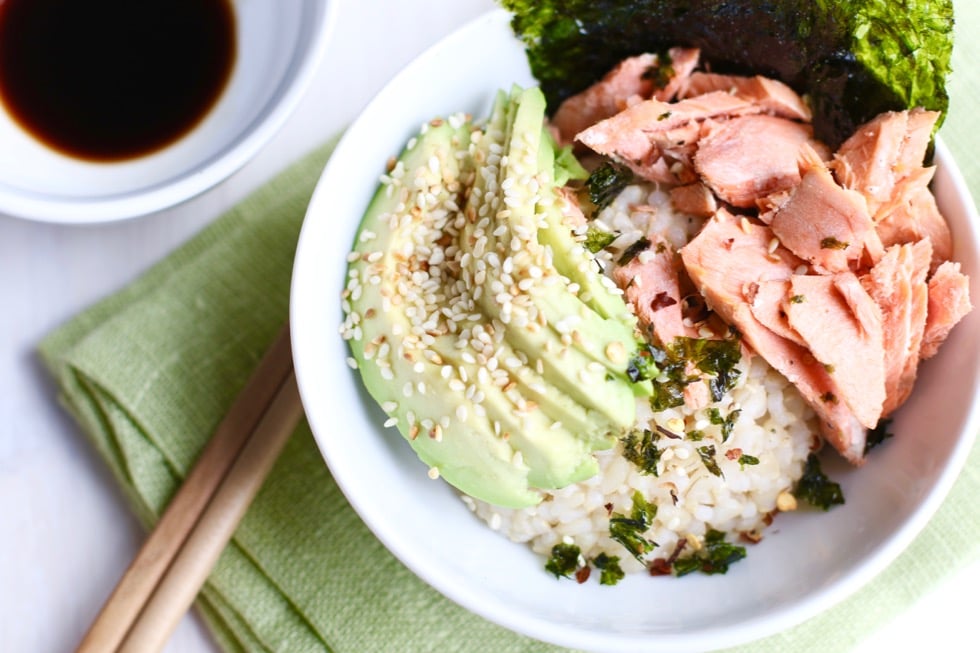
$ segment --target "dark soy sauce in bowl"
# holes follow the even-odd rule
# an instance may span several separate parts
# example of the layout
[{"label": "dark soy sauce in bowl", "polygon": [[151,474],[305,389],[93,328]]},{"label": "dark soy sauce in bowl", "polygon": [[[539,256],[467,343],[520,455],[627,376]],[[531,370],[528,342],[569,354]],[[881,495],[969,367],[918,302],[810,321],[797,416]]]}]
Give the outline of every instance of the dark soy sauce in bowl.
[{"label": "dark soy sauce in bowl", "polygon": [[235,19],[231,0],[0,0],[0,102],[13,119],[35,138],[63,154],[91,161],[112,162],[144,156],[174,143],[200,123],[217,102],[231,76],[236,54]]}]

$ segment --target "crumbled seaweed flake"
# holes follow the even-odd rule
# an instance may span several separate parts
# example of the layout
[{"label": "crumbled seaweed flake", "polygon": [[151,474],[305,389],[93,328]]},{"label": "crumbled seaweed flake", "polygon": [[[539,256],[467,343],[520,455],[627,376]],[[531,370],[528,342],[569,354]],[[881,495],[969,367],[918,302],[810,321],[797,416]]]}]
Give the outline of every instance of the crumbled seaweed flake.
[{"label": "crumbled seaweed flake", "polygon": [[722,442],[726,442],[730,436],[740,414],[741,410],[737,409],[730,412],[727,417],[722,417],[720,410],[716,407],[712,407],[707,410],[708,417],[711,424],[721,426]]},{"label": "crumbled seaweed flake", "polygon": [[640,253],[648,249],[651,245],[651,241],[645,237],[641,237],[628,247],[623,253],[617,262],[618,265],[623,266],[627,265],[631,261]]},{"label": "crumbled seaweed flake", "polygon": [[589,225],[585,236],[584,247],[592,253],[596,253],[609,246],[616,238],[617,234],[601,230],[593,225]]},{"label": "crumbled seaweed flake", "polygon": [[585,183],[591,201],[599,211],[609,205],[621,191],[633,181],[633,173],[627,166],[613,162],[606,162],[595,170],[588,178]]},{"label": "crumbled seaweed flake", "polygon": [[891,438],[894,434],[888,430],[892,421],[891,419],[881,419],[874,428],[868,431],[864,451],[865,456],[871,450],[881,444],[887,439]]},{"label": "crumbled seaweed flake", "polygon": [[848,242],[841,241],[833,237],[826,237],[821,240],[820,247],[824,249],[844,250],[849,246]]},{"label": "crumbled seaweed flake", "polygon": [[656,363],[656,357],[652,347],[648,346],[642,346],[628,361],[626,371],[627,376],[631,382],[636,383],[655,378],[660,372]]},{"label": "crumbled seaweed flake", "polygon": [[623,441],[623,454],[625,458],[640,470],[644,474],[659,476],[657,466],[663,453],[656,445],[656,440],[652,431],[648,429],[634,430],[627,434]]},{"label": "crumbled seaweed flake", "polygon": [[717,574],[726,574],[731,565],[747,556],[745,547],[732,544],[726,541],[724,532],[710,529],[705,536],[704,546],[700,550],[688,557],[676,560],[673,564],[674,575],[681,576],[697,571],[708,575]]},{"label": "crumbled seaweed flake", "polygon": [[625,575],[620,565],[618,556],[610,556],[603,552],[592,560],[592,564],[600,571],[600,585],[616,585]]},{"label": "crumbled seaweed flake", "polygon": [[806,460],[803,473],[792,494],[798,499],[805,501],[811,505],[826,511],[834,505],[844,504],[845,502],[842,490],[839,484],[832,481],[822,472],[819,460],[815,454],[811,453]]},{"label": "crumbled seaweed flake", "polygon": [[640,492],[636,491],[633,495],[633,506],[629,517],[619,513],[613,513],[609,521],[610,537],[621,544],[628,552],[641,562],[644,555],[652,551],[657,547],[657,543],[644,537],[644,533],[650,528],[656,515],[657,509],[655,505],[647,501]]},{"label": "crumbled seaweed flake", "polygon": [[581,549],[576,545],[563,542],[552,546],[551,555],[545,564],[545,570],[553,574],[557,578],[565,577],[570,579],[580,567]]},{"label": "crumbled seaweed flake", "polygon": [[724,476],[715,458],[716,450],[714,445],[706,445],[697,448],[698,453],[707,470],[714,475],[723,478]]}]

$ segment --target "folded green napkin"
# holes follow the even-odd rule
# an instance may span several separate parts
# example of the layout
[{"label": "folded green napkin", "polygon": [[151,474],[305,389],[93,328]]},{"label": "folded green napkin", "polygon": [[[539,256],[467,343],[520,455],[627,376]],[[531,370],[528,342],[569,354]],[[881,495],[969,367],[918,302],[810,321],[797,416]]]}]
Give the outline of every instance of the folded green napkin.
[{"label": "folded green napkin", "polygon": [[[122,291],[87,310],[49,336],[39,350],[59,385],[62,399],[113,472],[142,522],[151,527],[286,317],[292,259],[304,209],[319,172],[333,147],[328,144],[291,167]],[[342,653],[385,651],[549,651],[555,648],[512,633],[463,610],[421,582],[390,555],[361,522],[332,481],[305,424],[294,434],[203,590],[197,606],[225,651],[334,651]],[[891,567],[845,603],[796,628],[744,648],[751,651],[846,650],[954,570],[980,556],[980,531],[975,500],[980,491],[980,450],[975,448],[953,491],[929,526]],[[980,117],[971,109],[980,97],[980,79],[959,75],[953,82],[954,107],[944,132],[974,190],[980,190],[980,158],[972,151],[980,130]],[[970,73],[968,62],[980,59],[980,44],[960,38],[958,73]],[[960,8],[980,19],[980,8],[961,3]]]}]

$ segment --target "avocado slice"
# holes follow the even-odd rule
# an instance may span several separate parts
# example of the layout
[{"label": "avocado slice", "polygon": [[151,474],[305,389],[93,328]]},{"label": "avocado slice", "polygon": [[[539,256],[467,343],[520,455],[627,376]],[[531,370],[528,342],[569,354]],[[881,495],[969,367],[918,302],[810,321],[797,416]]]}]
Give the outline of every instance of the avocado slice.
[{"label": "avocado slice", "polygon": [[625,376],[625,358],[607,352],[632,353],[634,324],[624,305],[614,316],[603,315],[569,289],[570,279],[555,268],[551,247],[539,242],[539,230],[566,230],[566,242],[553,235],[551,243],[576,244],[565,226],[547,221],[548,209],[555,201],[553,144],[542,140],[543,100],[539,91],[516,89],[510,94],[500,93],[487,125],[478,129],[468,117],[459,115],[426,123],[385,176],[363,219],[351,254],[344,298],[345,321],[341,328],[367,390],[388,415],[387,426],[397,426],[435,478],[440,476],[471,496],[509,508],[533,505],[541,500],[541,489],[559,488],[596,474],[595,450],[609,448],[635,418],[633,391]]}]

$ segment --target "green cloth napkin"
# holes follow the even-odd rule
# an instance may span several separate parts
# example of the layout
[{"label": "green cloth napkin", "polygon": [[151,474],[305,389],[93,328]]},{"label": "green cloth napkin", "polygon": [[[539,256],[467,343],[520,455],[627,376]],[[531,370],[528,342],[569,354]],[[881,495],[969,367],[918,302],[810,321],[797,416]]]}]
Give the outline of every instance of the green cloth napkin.
[{"label": "green cloth napkin", "polygon": [[[304,209],[321,168],[332,149],[332,142],[313,152],[216,221],[128,287],[87,310],[46,338],[39,351],[58,383],[61,397],[112,471],[144,525],[152,526],[286,317],[292,259]],[[463,610],[420,581],[391,556],[361,522],[332,481],[305,424],[294,434],[204,588],[197,606],[225,651],[447,652],[460,651],[526,652],[559,650],[512,633]],[[980,492],[980,449],[975,447],[951,494],[927,528],[895,563],[851,599],[798,627],[740,649],[755,651],[845,651],[956,569],[980,557],[980,529],[975,498]],[[976,194],[980,189],[980,158],[975,152],[980,126],[980,77],[969,64],[980,59],[980,42],[969,38],[963,26],[954,58],[957,69],[951,84],[953,106],[943,133]],[[960,26],[980,25],[980,2],[958,4]]]}]

